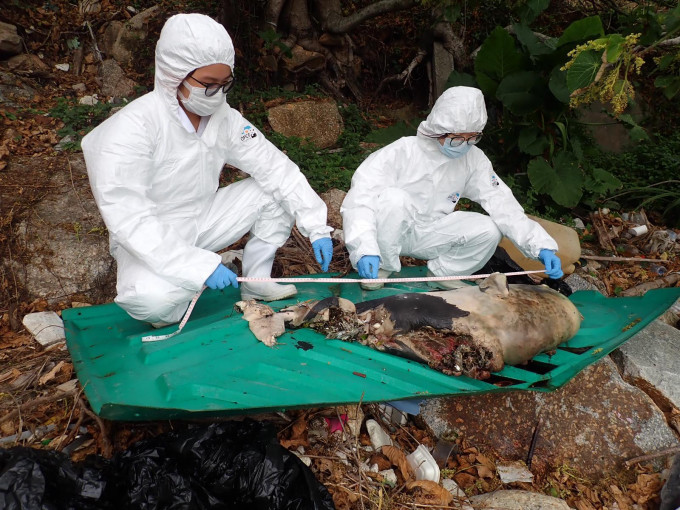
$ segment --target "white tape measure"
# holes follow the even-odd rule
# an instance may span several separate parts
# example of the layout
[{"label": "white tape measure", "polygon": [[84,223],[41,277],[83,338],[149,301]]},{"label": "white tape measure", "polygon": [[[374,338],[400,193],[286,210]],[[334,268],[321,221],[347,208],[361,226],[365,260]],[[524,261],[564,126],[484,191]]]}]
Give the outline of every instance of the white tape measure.
[{"label": "white tape measure", "polygon": [[[488,278],[491,274],[483,274],[479,275],[453,276],[438,277],[392,278],[363,279],[349,278],[277,278],[255,277],[237,277],[237,281],[242,283],[255,282],[293,283],[297,284],[306,283],[407,283],[437,281],[468,280]],[[206,288],[205,285],[193,298],[179,325],[178,329],[171,334],[145,336],[141,338],[142,342],[152,342],[166,340],[179,334],[186,324],[200,296]],[[541,273],[545,270],[534,270],[530,271],[508,272],[504,276],[515,276]]]}]

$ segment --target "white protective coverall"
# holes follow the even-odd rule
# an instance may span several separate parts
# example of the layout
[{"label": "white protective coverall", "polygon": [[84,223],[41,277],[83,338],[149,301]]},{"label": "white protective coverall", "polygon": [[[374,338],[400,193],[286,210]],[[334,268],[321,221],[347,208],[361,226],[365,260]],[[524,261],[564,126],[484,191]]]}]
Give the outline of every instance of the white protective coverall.
[{"label": "white protective coverall", "polygon": [[[508,187],[493,170],[491,163],[482,150],[474,146],[464,155],[455,159],[442,154],[436,137],[444,134],[482,132],[487,120],[483,94],[478,89],[469,87],[451,87],[440,96],[426,120],[419,125],[417,136],[404,137],[370,155],[358,168],[353,176],[350,189],[341,207],[345,240],[353,267],[365,255],[380,255],[380,268],[389,272],[401,270],[399,255],[405,255],[428,260],[428,269],[436,276],[452,276],[469,275],[483,267],[493,254],[503,234],[512,240],[527,257],[537,258],[541,249],[557,250],[557,243],[540,225],[528,218]],[[459,200],[464,197],[479,203],[489,215],[454,210]]]},{"label": "white protective coverall", "polygon": [[[270,265],[276,248],[285,243],[295,220],[300,231],[312,241],[329,235],[331,228],[326,225],[326,206],[310,186],[298,167],[264,137],[262,133],[225,102],[208,120],[201,134],[183,127],[177,96],[178,86],[191,71],[207,65],[226,64],[233,70],[235,49],[224,27],[200,13],[172,16],[163,27],[156,49],[154,90],[132,102],[89,133],[81,142],[94,196],[109,232],[111,253],[118,265],[116,302],[134,318],[145,321],[170,323],[179,321],[192,298],[221,262],[219,251],[236,241],[249,231],[264,246],[273,244]],[[248,173],[251,177],[218,190],[220,172],[225,164],[230,164]],[[249,261],[244,256],[244,270]]]}]

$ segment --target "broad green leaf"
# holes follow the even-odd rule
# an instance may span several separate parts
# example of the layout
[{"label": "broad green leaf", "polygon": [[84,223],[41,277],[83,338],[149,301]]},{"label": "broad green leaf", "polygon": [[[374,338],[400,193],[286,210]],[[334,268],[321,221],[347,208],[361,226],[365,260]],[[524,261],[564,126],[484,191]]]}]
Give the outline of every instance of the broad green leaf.
[{"label": "broad green leaf", "polygon": [[544,55],[552,53],[554,49],[540,41],[531,29],[527,25],[521,24],[515,24],[513,26],[516,36],[519,41],[527,50],[532,57],[540,55]]},{"label": "broad green leaf", "polygon": [[510,35],[503,27],[496,27],[482,45],[475,60],[474,68],[478,84],[485,94],[490,95],[495,95],[495,84],[498,84],[503,78],[512,73],[521,70],[523,65],[523,56],[515,47],[514,39]]},{"label": "broad green leaf", "polygon": [[659,61],[659,70],[666,70],[669,66],[670,64],[674,62],[675,58],[675,54],[668,54],[662,56]]},{"label": "broad green leaf", "polygon": [[648,140],[649,137],[645,130],[638,124],[630,114],[621,114],[618,118],[619,121],[621,121],[630,126],[630,130],[629,134],[631,138],[631,140],[635,141]]},{"label": "broad green leaf", "polygon": [[521,151],[527,154],[534,156],[542,154],[549,146],[549,141],[543,132],[538,128],[534,126],[525,127],[519,132],[518,145]]},{"label": "broad green leaf", "polygon": [[602,64],[601,58],[602,51],[589,50],[581,53],[577,56],[571,66],[567,71],[567,88],[571,92],[589,85],[593,82]]},{"label": "broad green leaf", "polygon": [[656,87],[661,88],[664,94],[668,99],[672,99],[680,90],[680,77],[674,76],[661,76],[657,77],[654,83]]},{"label": "broad green leaf", "polygon": [[476,87],[478,86],[474,76],[467,73],[463,73],[453,70],[447,79],[445,86],[445,89],[455,86],[463,86]]},{"label": "broad green leaf", "polygon": [[556,66],[551,72],[549,80],[549,89],[559,101],[565,104],[569,104],[570,100],[570,92],[567,86],[567,72],[560,69],[560,66]]},{"label": "broad green leaf", "polygon": [[539,75],[532,71],[520,71],[507,76],[502,80],[497,89],[496,96],[511,112],[517,115],[523,115],[534,111],[542,106],[545,95],[545,89]]},{"label": "broad green leaf", "polygon": [[544,158],[540,157],[531,160],[528,165],[527,172],[532,186],[540,193],[549,194],[557,178],[555,170],[550,166]]},{"label": "broad green leaf", "polygon": [[618,34],[610,34],[606,49],[606,56],[607,62],[612,63],[617,61],[620,56],[623,49],[623,43],[625,42],[625,38]]},{"label": "broad green leaf", "polygon": [[573,22],[568,26],[559,38],[557,43],[558,47],[573,42],[577,42],[604,36],[604,31],[600,17],[596,15]]},{"label": "broad green leaf", "polygon": [[583,150],[582,145],[580,139],[572,135],[569,140],[571,145],[572,150],[577,161],[581,162],[583,159]]},{"label": "broad green leaf", "polygon": [[528,164],[528,173],[531,184],[538,192],[550,194],[556,203],[565,207],[573,207],[578,204],[582,196],[583,175],[574,160],[573,154],[561,152],[554,159],[555,168],[551,167],[543,158],[535,158]]},{"label": "broad green leaf", "polygon": [[529,24],[534,21],[536,17],[548,7],[550,3],[550,0],[528,0],[517,8],[517,13],[523,23]]},{"label": "broad green leaf", "polygon": [[618,178],[609,172],[601,168],[592,168],[592,175],[587,177],[585,183],[585,188],[596,193],[606,193],[622,187],[622,183]]}]

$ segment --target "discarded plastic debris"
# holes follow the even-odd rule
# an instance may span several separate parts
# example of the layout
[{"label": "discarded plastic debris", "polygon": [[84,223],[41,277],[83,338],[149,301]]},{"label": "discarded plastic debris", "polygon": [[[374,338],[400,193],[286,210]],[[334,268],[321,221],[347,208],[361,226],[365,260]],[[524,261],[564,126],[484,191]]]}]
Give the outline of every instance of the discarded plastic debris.
[{"label": "discarded plastic debris", "polygon": [[347,423],[347,414],[343,414],[338,417],[324,417],[329,431],[329,433],[333,433],[337,431],[343,432],[343,424]]},{"label": "discarded plastic debris", "polygon": [[457,450],[457,445],[443,439],[439,439],[431,453],[437,464],[441,468],[445,468],[449,457],[455,448]]},{"label": "discarded plastic debris", "polygon": [[406,459],[413,469],[416,475],[416,480],[429,480],[438,483],[440,478],[440,471],[439,467],[426,446],[421,444],[414,452],[406,456]]},{"label": "discarded plastic debris", "polygon": [[373,447],[377,452],[383,446],[388,445],[392,447],[393,443],[390,437],[381,427],[374,419],[370,419],[366,421],[366,427]]},{"label": "discarded plastic debris", "polygon": [[387,420],[394,425],[405,425],[407,422],[407,413],[404,412],[388,404],[380,404],[378,407],[383,417]]},{"label": "discarded plastic debris", "polygon": [[523,463],[519,462],[511,462],[513,463],[497,464],[496,466],[496,470],[502,482],[505,484],[516,482],[524,482],[531,483],[533,480],[533,475]]},{"label": "discarded plastic debris", "polygon": [[667,268],[661,265],[655,264],[650,264],[649,269],[653,272],[660,276],[664,276],[667,272]]},{"label": "discarded plastic debris", "polygon": [[73,508],[110,510],[127,509],[174,508],[208,509],[217,508],[247,508],[256,510],[312,508],[316,510],[330,510],[334,508],[331,496],[298,457],[277,443],[275,428],[270,423],[247,420],[243,422],[226,422],[174,432],[139,442],[110,460],[91,456],[84,463],[74,464],[61,452],[18,447],[0,451],[0,507],[4,510],[23,510],[29,508]]},{"label": "discarded plastic debris", "polygon": [[645,225],[638,225],[634,227],[632,227],[627,231],[634,236],[640,236],[646,234],[648,231],[648,227]]}]

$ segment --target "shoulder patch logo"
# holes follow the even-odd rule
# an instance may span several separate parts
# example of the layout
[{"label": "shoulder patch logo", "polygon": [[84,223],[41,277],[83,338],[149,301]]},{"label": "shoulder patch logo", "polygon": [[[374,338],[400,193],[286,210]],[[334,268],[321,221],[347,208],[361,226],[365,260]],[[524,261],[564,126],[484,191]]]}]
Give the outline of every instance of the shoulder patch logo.
[{"label": "shoulder patch logo", "polygon": [[257,135],[256,129],[249,125],[245,125],[243,129],[240,138],[242,142],[256,137]]},{"label": "shoulder patch logo", "polygon": [[494,174],[492,174],[491,177],[491,185],[494,186],[498,186],[500,185],[498,177]]},{"label": "shoulder patch logo", "polygon": [[450,201],[455,205],[459,201],[460,197],[460,193],[456,192],[451,194],[446,198]]}]

